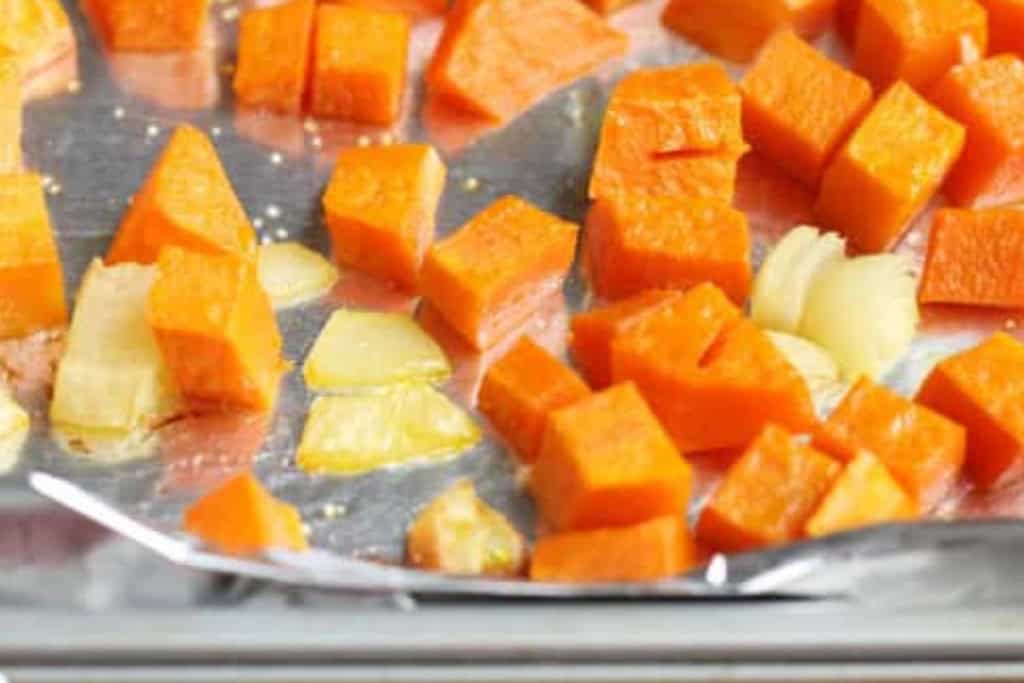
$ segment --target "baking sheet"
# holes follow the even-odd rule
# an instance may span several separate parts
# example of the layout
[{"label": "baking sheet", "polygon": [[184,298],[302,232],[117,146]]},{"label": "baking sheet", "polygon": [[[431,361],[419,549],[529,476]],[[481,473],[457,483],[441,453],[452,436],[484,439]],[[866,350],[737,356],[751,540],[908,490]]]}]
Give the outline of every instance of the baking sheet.
[{"label": "baking sheet", "polygon": [[[311,399],[297,371],[284,379],[278,412],[270,421],[248,416],[216,416],[173,423],[161,431],[154,456],[142,460],[99,464],[94,459],[116,460],[119,453],[98,451],[89,459],[70,455],[49,437],[37,380],[57,346],[54,340],[34,340],[0,349],[4,365],[15,371],[20,397],[34,407],[34,432],[16,469],[2,483],[3,491],[14,496],[31,482],[36,490],[146,544],[169,559],[192,566],[296,583],[355,589],[564,597],[587,595],[747,595],[783,591],[820,595],[848,592],[854,586],[808,581],[841,558],[889,557],[908,548],[940,548],[950,538],[986,543],[992,525],[936,525],[876,530],[712,564],[692,578],[654,586],[569,588],[429,576],[380,564],[401,561],[405,529],[422,506],[460,477],[472,478],[481,494],[531,537],[536,521],[513,461],[493,435],[473,450],[445,464],[378,472],[355,478],[310,477],[294,468],[294,453]],[[681,63],[706,58],[700,51],[662,30],[657,19],[664,0],[645,0],[613,17],[612,23],[629,33],[633,47],[629,56],[552,96],[505,128],[485,129],[425,99],[420,76],[439,33],[440,21],[421,22],[414,31],[409,90],[402,119],[391,128],[371,128],[235,110],[230,87],[235,27],[240,4],[216,2],[208,45],[195,53],[160,56],[103,54],[80,7],[67,2],[78,40],[80,73],[58,96],[29,105],[24,148],[29,164],[49,177],[50,204],[71,294],[91,259],[103,254],[126,206],[177,122],[189,121],[210,133],[262,240],[296,239],[326,254],[329,247],[318,202],[336,152],[343,146],[423,139],[439,146],[449,166],[449,183],[438,215],[439,237],[448,234],[500,196],[513,192],[567,219],[582,222],[591,163],[607,93],[621,75],[638,66]],[[317,552],[305,557],[276,556],[264,561],[241,561],[202,552],[176,534],[182,506],[243,466],[252,466],[273,492],[299,507]],[[811,195],[753,155],[743,160],[736,199],[755,227],[757,258],[783,230],[810,219]],[[909,393],[936,360],[984,337],[994,329],[1016,329],[1018,318],[930,309],[913,351],[890,375],[888,384]],[[340,306],[414,311],[416,302],[349,270],[325,300],[280,313],[287,358],[301,362],[330,312]],[[560,296],[549,302],[527,331],[552,350],[563,354],[569,313],[587,304],[586,285],[576,270]],[[445,390],[466,404],[486,367],[502,348],[477,357],[442,329],[432,329],[453,360],[457,372]],[[1020,495],[1012,490],[992,496],[969,498],[947,514],[1012,516],[1024,510]],[[901,245],[919,264],[927,219]],[[842,59],[841,52],[827,36],[821,45]],[[702,476],[705,491],[715,475]]]}]

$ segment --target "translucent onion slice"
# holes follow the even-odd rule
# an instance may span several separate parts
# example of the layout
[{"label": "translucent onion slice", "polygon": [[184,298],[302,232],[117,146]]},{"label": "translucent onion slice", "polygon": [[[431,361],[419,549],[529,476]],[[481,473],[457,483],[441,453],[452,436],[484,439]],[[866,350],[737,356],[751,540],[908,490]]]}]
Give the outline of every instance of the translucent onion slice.
[{"label": "translucent onion slice", "polygon": [[267,292],[275,309],[297,305],[317,298],[329,292],[339,278],[338,269],[323,256],[295,242],[281,242],[262,245],[259,250],[259,274],[262,285]]},{"label": "translucent onion slice", "polygon": [[755,280],[751,303],[751,316],[754,322],[764,328],[792,334],[796,333],[800,323],[809,290],[814,280],[827,266],[844,259],[845,241],[833,233],[821,234],[817,228],[806,226],[799,226],[790,231],[773,249],[764,260]]},{"label": "translucent onion slice", "polygon": [[768,330],[767,335],[787,360],[797,371],[804,380],[812,397],[816,410],[822,415],[828,412],[845,392],[847,385],[840,380],[839,368],[827,351],[816,344],[798,336]]},{"label": "translucent onion slice", "polygon": [[916,282],[910,268],[909,260],[903,255],[883,254],[833,262],[817,276],[808,295],[799,333],[826,349],[837,363],[844,378],[851,381],[863,374],[877,381],[909,350],[917,329],[919,316],[916,298]]},{"label": "translucent onion slice", "polygon": [[12,469],[17,462],[21,448],[27,437],[30,425],[30,420],[28,414],[11,396],[5,387],[0,386],[0,473],[5,473]]}]

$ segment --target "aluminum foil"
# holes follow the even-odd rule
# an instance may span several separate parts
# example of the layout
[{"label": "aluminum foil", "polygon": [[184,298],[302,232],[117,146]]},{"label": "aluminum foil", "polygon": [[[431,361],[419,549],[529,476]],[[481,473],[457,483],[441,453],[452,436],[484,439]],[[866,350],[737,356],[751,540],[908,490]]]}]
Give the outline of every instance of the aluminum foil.
[{"label": "aluminum foil", "polygon": [[[535,514],[512,459],[495,436],[449,463],[377,472],[356,478],[312,477],[295,469],[294,455],[311,399],[297,371],[287,376],[274,418],[214,416],[174,423],[161,430],[151,457],[117,463],[119,453],[68,454],[48,433],[43,386],[59,350],[59,339],[42,338],[0,347],[0,361],[13,377],[21,399],[34,407],[34,430],[20,463],[0,483],[0,499],[17,499],[30,487],[181,565],[289,583],[367,591],[384,590],[565,598],[600,595],[747,597],[767,593],[867,596],[865,576],[903,577],[924,562],[937,570],[960,566],[944,549],[995,548],[1016,559],[1021,528],[1014,523],[936,523],[876,529],[736,558],[717,558],[692,577],[653,586],[560,587],[432,576],[400,568],[405,530],[421,507],[459,478],[473,479],[481,495],[532,537]],[[606,98],[612,85],[630,69],[708,59],[699,50],[661,29],[658,17],[664,0],[644,0],[610,19],[633,41],[629,56],[560,91],[503,128],[491,128],[444,109],[424,96],[421,75],[441,29],[439,20],[417,24],[412,40],[410,83],[401,121],[386,130],[237,110],[230,89],[235,24],[241,5],[217,2],[207,46],[193,53],[161,56],[104,54],[81,8],[68,3],[79,45],[79,74],[54,96],[29,105],[24,149],[30,166],[47,175],[50,205],[71,294],[90,260],[104,253],[126,207],[175,125],[186,120],[209,132],[263,241],[295,239],[327,254],[329,247],[319,201],[337,151],[347,145],[429,140],[445,155],[450,179],[438,216],[439,236],[450,233],[498,197],[511,192],[565,218],[581,223],[587,206],[586,189]],[[242,467],[252,467],[275,494],[300,508],[316,551],[304,556],[274,555],[262,560],[238,560],[206,552],[177,533],[182,507]],[[811,220],[812,195],[753,154],[742,161],[736,204],[749,215],[756,235],[756,259],[785,229]],[[905,393],[912,392],[935,361],[1000,329],[1016,329],[1019,318],[933,309],[924,312],[923,331],[911,352],[892,372],[887,383]],[[326,299],[279,314],[288,358],[301,363],[330,312],[339,307],[415,311],[416,301],[349,270]],[[563,355],[569,314],[587,305],[587,287],[576,269],[559,296],[548,302],[526,331],[554,351]],[[482,373],[502,348],[477,356],[442,328],[432,330],[457,368],[446,390],[466,406],[471,404]],[[944,509],[945,517],[1013,517],[1024,511],[1024,496],[1009,490],[985,496],[966,495]],[[920,264],[928,220],[925,216],[900,246]],[[699,466],[703,491],[715,481],[716,467]],[[830,36],[820,44],[838,59],[847,58]]]}]

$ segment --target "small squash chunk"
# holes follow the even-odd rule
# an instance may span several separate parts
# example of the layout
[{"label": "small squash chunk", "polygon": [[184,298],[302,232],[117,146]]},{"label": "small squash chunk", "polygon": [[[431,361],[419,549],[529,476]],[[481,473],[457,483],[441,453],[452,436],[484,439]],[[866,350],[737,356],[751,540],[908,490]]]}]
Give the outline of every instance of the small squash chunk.
[{"label": "small squash chunk", "polygon": [[579,228],[537,208],[517,197],[507,196],[495,202],[452,235],[434,245],[426,255],[421,277],[422,295],[459,334],[477,350],[489,348],[527,320],[551,294],[560,290],[574,259]]},{"label": "small squash chunk", "polygon": [[811,188],[817,187],[828,162],[869,110],[873,98],[871,83],[827,58],[789,30],[778,34],[767,43],[756,62],[747,72],[739,86],[743,97],[743,131],[753,148]]},{"label": "small squash chunk", "polygon": [[17,174],[13,175],[0,175],[0,339],[25,336],[39,330],[63,326],[67,320],[62,268],[44,197],[41,180],[37,175]]},{"label": "small squash chunk", "polygon": [[986,488],[994,487],[1024,471],[1024,415],[1020,398],[1024,393],[1024,344],[1005,333],[998,333],[980,345],[955,355],[938,364],[925,381],[917,397],[918,402],[963,425],[967,431],[966,471],[976,484]]},{"label": "small squash chunk", "polygon": [[162,247],[172,245],[201,252],[246,255],[254,253],[256,242],[255,233],[222,165],[213,144],[203,132],[189,125],[182,125],[175,130],[144,184],[135,196],[106,257],[107,264],[129,261],[152,263],[156,261]]},{"label": "small squash chunk", "polygon": [[147,318],[156,336],[159,347],[184,398],[199,403],[209,403],[236,408],[269,411],[275,404],[279,382],[285,365],[281,357],[282,341],[269,299],[260,285],[255,263],[231,256],[204,254],[167,246],[160,255],[158,275],[147,301]]},{"label": "small squash chunk", "polygon": [[799,442],[794,435],[777,426],[768,425],[730,468],[702,511],[697,528],[697,539],[710,547],[726,552],[744,552],[795,541],[803,536],[805,525],[840,474],[841,466],[831,458]]},{"label": "small squash chunk", "polygon": [[1024,0],[979,0],[980,4],[985,7],[988,15],[989,43],[989,53],[993,55],[1012,53],[1024,57]]},{"label": "small squash chunk", "polygon": [[919,517],[918,507],[913,500],[901,487],[883,463],[868,451],[861,451],[847,464],[806,525],[806,536],[816,538],[836,533],[889,522],[909,521]]},{"label": "small squash chunk", "polygon": [[640,69],[626,76],[613,91],[604,119],[589,188],[590,199],[613,199],[624,193],[683,198],[714,198],[729,203],[734,195],[738,160],[748,149],[742,138],[741,96],[723,66],[713,63],[701,63],[675,67]]},{"label": "small squash chunk", "polygon": [[66,349],[58,367],[50,416],[55,428],[70,435],[81,433],[99,438],[109,436],[115,439],[154,427],[160,421],[173,415],[180,407],[174,386],[145,315],[146,301],[156,276],[156,267],[131,264],[104,266],[98,259],[88,268],[76,299],[76,306],[67,339]]},{"label": "small squash chunk", "polygon": [[956,482],[965,459],[966,435],[962,426],[924,406],[915,403],[867,379],[860,379],[848,393],[830,417],[815,433],[815,442],[818,447],[845,462],[852,461],[860,451],[870,451],[882,462],[923,511],[929,511],[949,493]]},{"label": "small squash chunk", "polygon": [[427,71],[427,87],[434,94],[463,110],[496,121],[510,120],[550,93],[584,76],[608,60],[623,55],[628,47],[628,37],[609,26],[577,0],[456,0],[446,20],[445,28]]},{"label": "small squash chunk", "polygon": [[297,455],[297,464],[301,469],[314,474],[357,475],[379,469],[412,463],[448,460],[475,446],[481,440],[481,433],[469,415],[429,385],[397,385],[385,393],[320,397],[312,404]]},{"label": "small squash chunk", "polygon": [[502,514],[490,506],[478,496],[471,480],[461,480],[433,500],[417,517],[407,534],[407,556],[409,564],[417,568],[459,575],[480,575],[496,577],[518,576],[522,571],[526,561],[526,545],[523,537]]},{"label": "small squash chunk", "polygon": [[442,382],[451,375],[451,366],[440,346],[408,315],[401,313],[386,313],[339,310],[333,313],[318,337],[305,363],[304,377],[308,386],[314,391],[335,392],[371,387],[379,387],[408,382]]},{"label": "small squash chunk", "polygon": [[805,38],[813,38],[826,29],[831,19],[836,0],[671,0],[666,7],[662,19],[666,26],[710,52],[735,62],[749,62],[754,58],[765,41],[780,30],[788,28]]},{"label": "small squash chunk", "polygon": [[189,507],[184,514],[184,529],[220,551],[239,556],[253,555],[273,549],[301,552],[308,549],[300,514],[295,507],[273,497],[249,471],[233,478]]},{"label": "small squash chunk", "polygon": [[611,300],[622,299],[652,288],[685,290],[705,282],[716,284],[738,305],[743,305],[749,295],[751,280],[751,238],[746,216],[719,200],[676,198],[621,194],[613,199],[598,199],[589,214],[586,242],[586,255],[590,278],[596,295]]},{"label": "small squash chunk", "polygon": [[410,32],[410,20],[403,14],[356,7],[333,5],[320,5],[317,9],[311,89],[311,108],[314,115],[361,123],[387,125],[398,119],[405,86]]},{"label": "small squash chunk", "polygon": [[496,430],[513,448],[522,461],[529,463],[537,458],[543,437],[552,412],[572,404],[590,394],[590,390],[578,375],[528,337],[523,337],[510,351],[492,365],[485,375],[479,394],[479,408],[481,413],[490,420]]},{"label": "small squash chunk", "polygon": [[243,14],[239,23],[238,54],[234,82],[235,98],[242,104],[286,114],[300,112],[307,82],[316,0],[291,0],[280,5],[250,10]]},{"label": "small squash chunk", "polygon": [[985,57],[988,49],[988,28],[986,11],[976,0],[863,0],[858,15],[855,44],[854,68],[868,79],[880,91],[901,80],[917,89],[928,89],[953,66]]},{"label": "small squash chunk", "polygon": [[975,211],[944,209],[936,213],[929,239],[928,250],[919,293],[921,303],[939,303],[1010,309],[1024,309],[1024,211],[1014,208]]},{"label": "small squash chunk", "polygon": [[424,144],[403,144],[390,146],[346,149],[340,153],[323,201],[323,205],[336,259],[341,263],[394,283],[407,290],[416,289],[424,254],[434,240],[436,212],[445,186],[446,167],[434,148]]},{"label": "small squash chunk", "polygon": [[679,454],[634,385],[625,383],[583,399],[551,414],[538,458],[531,473],[530,486],[543,518],[556,530],[578,530],[639,523],[664,515],[683,516],[689,503],[692,484],[692,468]]},{"label": "small squash chunk", "polygon": [[874,107],[826,170],[815,206],[815,212],[822,226],[842,233],[855,247],[866,252],[882,252],[893,246],[934,195],[961,153],[965,136],[964,128],[925,100],[904,83],[898,83],[880,97]]},{"label": "small squash chunk", "polygon": [[981,208],[1006,204],[1024,199],[1024,59],[1014,55],[1000,55],[989,59],[957,67],[949,71],[929,93],[931,101],[945,113],[965,126],[967,133],[963,153],[944,184],[945,194],[958,206]]},{"label": "small squash chunk", "polygon": [[22,77],[19,63],[14,55],[0,48],[0,176],[17,173],[22,170],[22,146],[21,142],[23,125]]},{"label": "small squash chunk", "polygon": [[199,47],[207,22],[210,0],[92,0],[92,4],[105,34],[107,42],[112,50],[130,52],[170,52],[191,50]]},{"label": "small squash chunk", "polygon": [[612,345],[614,340],[648,315],[681,297],[682,293],[676,290],[649,290],[602,308],[598,308],[573,316],[570,348],[573,360],[593,389],[603,390],[612,384]]},{"label": "small squash chunk", "polygon": [[321,255],[296,242],[281,242],[261,245],[258,252],[260,282],[275,308],[284,308],[301,304],[319,297],[330,291],[339,278],[338,269]]},{"label": "small squash chunk", "polygon": [[535,546],[530,568],[530,580],[541,582],[575,583],[650,582],[676,577],[701,564],[701,555],[682,516],[666,516],[631,526],[555,534],[541,539]]},{"label": "small squash chunk", "polygon": [[715,287],[706,283],[688,291],[683,297],[649,315],[612,341],[613,377],[617,382],[634,381],[683,454],[744,446],[770,422],[780,423],[799,432],[814,423],[814,408],[804,381],[759,327],[741,317],[741,312]]}]

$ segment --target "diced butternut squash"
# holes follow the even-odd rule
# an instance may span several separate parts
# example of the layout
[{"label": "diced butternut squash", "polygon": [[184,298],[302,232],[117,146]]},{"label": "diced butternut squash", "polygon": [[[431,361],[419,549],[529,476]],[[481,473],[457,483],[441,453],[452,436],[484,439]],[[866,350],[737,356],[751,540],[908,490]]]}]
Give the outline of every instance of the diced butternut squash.
[{"label": "diced butternut squash", "polygon": [[450,459],[467,451],[480,441],[482,434],[469,415],[432,387],[423,384],[398,385],[387,392],[319,397],[312,404],[295,460],[301,469],[312,474],[357,475],[380,469],[421,462],[436,462]]},{"label": "diced butternut squash", "polygon": [[913,499],[907,494],[882,462],[868,451],[861,451],[847,464],[806,525],[806,535],[815,538],[831,534],[889,522],[909,521],[918,517],[918,508]]},{"label": "diced butternut squash", "polygon": [[548,296],[560,289],[574,258],[578,227],[543,211],[514,196],[501,198],[449,237],[433,246],[426,255],[421,275],[422,295],[461,336],[478,350],[486,349],[523,323]]},{"label": "diced butternut squash", "polygon": [[711,282],[720,288],[738,305],[744,304],[749,294],[752,276],[751,259],[751,238],[746,216],[719,200],[658,197],[636,194],[621,194],[613,199],[598,199],[588,216],[586,256],[591,283],[597,295],[612,300],[628,297],[652,288],[685,290],[704,282]]},{"label": "diced butternut squash", "polygon": [[535,546],[530,568],[530,579],[541,582],[580,583],[649,582],[676,577],[701,564],[701,556],[682,516],[676,515],[663,517],[631,526],[556,534],[540,539]]},{"label": "diced butternut squash", "polygon": [[207,253],[250,254],[255,250],[255,233],[210,140],[203,132],[189,125],[182,125],[176,129],[141,189],[137,192],[106,257],[107,264],[129,261],[155,263],[163,246],[171,245]]},{"label": "diced butternut squash", "polygon": [[629,5],[634,4],[638,0],[581,0],[592,9],[598,13],[606,15],[617,11]]},{"label": "diced butternut squash", "polygon": [[314,115],[370,124],[390,124],[398,118],[405,86],[410,32],[410,20],[403,14],[349,6],[321,5],[317,9],[311,91],[311,108]]},{"label": "diced butternut squash", "polygon": [[690,500],[692,477],[691,467],[680,455],[635,387],[627,383],[614,386],[552,413],[542,443],[540,454],[531,473],[530,487],[543,519],[555,530],[577,530],[635,524],[662,516],[683,516]]},{"label": "diced butternut squash", "polygon": [[634,381],[683,454],[740,447],[749,442],[768,422],[777,422],[800,432],[814,423],[814,409],[804,381],[764,333],[752,323],[741,318],[741,312],[713,285],[701,285],[651,314],[617,337],[612,343],[613,375],[615,382]]},{"label": "diced butternut squash", "polygon": [[51,65],[66,57],[73,56],[75,51],[75,41],[70,22],[62,4],[61,0],[5,0],[0,11],[0,51],[13,55],[20,66],[22,78],[27,82]]},{"label": "diced butternut squash", "polygon": [[429,91],[458,108],[480,116],[499,121],[512,119],[551,92],[583,76],[610,59],[623,55],[629,45],[626,36],[611,28],[577,0],[456,0],[447,18],[444,31],[430,63],[426,77]]},{"label": "diced butternut squash", "polygon": [[333,313],[314,344],[304,365],[304,377],[308,386],[315,391],[342,391],[371,387],[379,387],[408,382],[439,382],[447,379],[451,372],[451,367],[444,353],[438,345],[410,316],[400,313],[363,312],[340,310]]},{"label": "diced butternut squash", "polygon": [[1016,309],[1024,309],[1024,211],[1012,208],[977,211],[946,209],[937,211],[930,235],[927,256],[921,282],[919,296],[921,303],[940,303]]},{"label": "diced butternut squash", "polygon": [[952,170],[944,186],[945,194],[958,206],[983,207],[1005,204],[1024,199],[1024,61],[1015,55],[1004,55],[957,67],[948,72],[930,93],[931,102],[966,127],[966,140],[962,156]]},{"label": "diced butternut squash", "polygon": [[669,0],[662,18],[666,26],[710,52],[735,62],[750,62],[761,47],[773,34],[782,29],[789,28],[805,38],[815,37],[828,27],[837,0]]},{"label": "diced butternut squash", "polygon": [[1014,53],[1024,57],[1024,0],[979,0],[980,4],[986,8],[988,14],[989,46],[990,54]]},{"label": "diced butternut squash", "polygon": [[987,15],[983,7],[974,0],[863,0],[858,13],[855,48],[855,70],[870,80],[877,89],[882,90],[900,80],[915,88],[928,88],[954,66],[984,57],[988,49]]},{"label": "diced butternut squash", "polygon": [[1021,472],[1024,459],[1024,413],[1021,409],[1020,395],[1024,388],[1024,344],[1003,333],[999,333],[980,345],[946,359],[933,369],[918,394],[917,401],[965,426],[967,433],[966,471],[975,482],[983,487],[993,487]]},{"label": "diced butternut squash", "polygon": [[846,462],[852,461],[861,451],[869,451],[880,460],[924,512],[930,510],[948,494],[958,477],[965,458],[966,438],[963,427],[922,405],[918,405],[867,379],[863,379],[856,383],[830,417],[816,432],[815,443],[822,450]]},{"label": "diced butternut squash", "polygon": [[140,52],[167,52],[191,50],[199,47],[206,24],[210,0],[92,0],[92,5],[111,49],[115,51]]},{"label": "diced butternut squash", "polygon": [[76,299],[76,306],[67,339],[66,349],[58,367],[50,416],[55,429],[73,438],[85,436],[124,438],[137,431],[147,431],[177,412],[180,406],[174,384],[145,316],[146,302],[156,275],[156,267],[128,263],[105,267],[98,259],[87,270]]},{"label": "diced butternut squash", "polygon": [[744,552],[791,542],[803,538],[805,525],[833,485],[841,470],[839,463],[809,446],[803,444],[792,434],[777,426],[768,425],[730,468],[702,511],[697,527],[697,538],[707,546],[726,552]]},{"label": "diced butternut squash", "polygon": [[333,3],[362,8],[404,13],[414,20],[443,15],[447,12],[449,5],[449,0],[326,0]]},{"label": "diced butternut squash", "polygon": [[30,174],[0,175],[0,339],[24,336],[40,330],[64,325],[67,321],[62,268],[44,197],[41,178]]},{"label": "diced butternut squash", "polygon": [[184,529],[220,551],[236,555],[252,555],[274,549],[300,552],[308,549],[300,514],[296,508],[273,497],[250,471],[233,478],[189,507],[184,514]]},{"label": "diced butternut squash", "polygon": [[755,63],[747,72],[739,86],[743,97],[743,130],[752,147],[810,187],[816,187],[829,161],[869,110],[872,100],[871,84],[824,56],[791,32],[787,31],[777,35],[768,42]]},{"label": "diced butternut squash", "polygon": [[22,78],[19,63],[13,54],[0,49],[0,175],[14,174],[22,171],[22,147],[21,143],[23,114],[22,109]]},{"label": "diced butternut squash", "polygon": [[308,77],[314,16],[316,7],[315,0],[290,0],[280,5],[249,10],[242,15],[239,24],[238,52],[234,82],[235,98],[242,104],[282,113],[295,113],[301,110]]},{"label": "diced butternut squash", "polygon": [[675,197],[711,197],[730,203],[734,196],[737,161],[747,149],[742,137],[742,105],[739,93],[722,66],[713,62],[665,68],[640,69],[625,77],[613,91],[604,120],[589,189],[590,199],[613,198],[625,192]]},{"label": "diced butternut squash", "polygon": [[681,297],[681,292],[674,290],[651,290],[607,306],[576,315],[572,321],[572,332],[570,347],[573,359],[591,386],[598,390],[607,388],[612,383],[612,344],[615,338],[624,333],[644,318]]},{"label": "diced butternut squash", "polygon": [[275,308],[283,308],[297,305],[317,298],[329,292],[339,278],[338,269],[323,256],[296,242],[275,242],[259,246],[258,256],[260,283],[270,298]]},{"label": "diced butternut squash", "polygon": [[460,480],[430,503],[418,516],[408,531],[407,542],[407,558],[412,567],[460,575],[480,575],[502,577],[518,576],[526,565],[526,543],[522,536],[501,513],[491,507],[478,496],[471,480]]},{"label": "diced butternut squash", "polygon": [[904,83],[898,83],[883,95],[825,172],[815,210],[824,227],[842,232],[859,250],[871,252],[884,251],[894,244],[938,189],[961,152],[965,135],[963,127],[932,106]]},{"label": "diced butternut squash", "polygon": [[341,152],[323,200],[323,205],[337,260],[408,289],[416,289],[424,253],[434,239],[436,213],[445,185],[446,167],[432,146],[418,144],[346,149]]},{"label": "diced butternut squash", "polygon": [[282,341],[269,299],[260,285],[255,263],[231,256],[191,252],[175,247],[168,247],[161,251],[158,274],[147,301],[147,318],[155,334],[163,356],[184,398],[194,401],[268,412],[273,407],[284,366],[281,356]]},{"label": "diced butternut squash", "polygon": [[479,409],[491,422],[497,431],[512,447],[523,462],[530,463],[537,458],[550,415],[554,411],[570,405],[588,396],[590,391],[586,384],[572,371],[528,337],[524,337],[490,368],[484,377],[479,396]]}]

